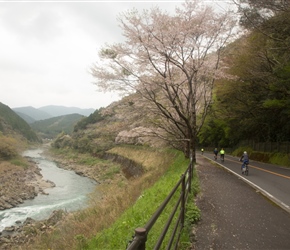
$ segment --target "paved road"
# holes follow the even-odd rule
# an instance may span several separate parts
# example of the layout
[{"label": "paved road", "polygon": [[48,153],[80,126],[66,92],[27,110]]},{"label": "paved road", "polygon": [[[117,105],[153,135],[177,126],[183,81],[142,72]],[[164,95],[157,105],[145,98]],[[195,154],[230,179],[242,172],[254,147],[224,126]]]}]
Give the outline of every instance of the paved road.
[{"label": "paved road", "polygon": [[[283,167],[275,165],[250,160],[249,171],[249,176],[245,176],[241,174],[241,162],[239,162],[239,158],[225,155],[225,161],[221,162],[219,157],[215,162],[237,175],[249,184],[256,188],[270,199],[276,203],[284,209],[290,213],[290,168]],[[204,153],[204,157],[214,161],[212,153]]]},{"label": "paved road", "polygon": [[[285,206],[280,204],[278,206],[261,194],[264,192],[274,193],[275,192],[279,193],[279,197],[286,205],[289,200],[285,194],[287,186],[289,191],[289,184],[290,180],[282,176],[289,176],[289,170],[273,166],[270,168],[265,164],[254,162],[250,162],[250,175],[246,177],[240,174],[240,168],[241,164],[237,158],[226,157],[224,164],[230,171],[205,157],[212,159],[212,154],[207,154],[205,152],[203,156],[197,154],[197,173],[199,177],[201,189],[196,202],[201,211],[201,219],[195,229],[195,243],[192,249],[199,250],[225,250],[229,249],[274,250],[290,250],[290,214]],[[281,174],[281,176],[260,170],[254,167],[262,168],[265,170]],[[259,191],[258,184],[261,184],[267,191]],[[282,210],[280,206],[284,206]],[[268,180],[271,184],[267,183]]]}]

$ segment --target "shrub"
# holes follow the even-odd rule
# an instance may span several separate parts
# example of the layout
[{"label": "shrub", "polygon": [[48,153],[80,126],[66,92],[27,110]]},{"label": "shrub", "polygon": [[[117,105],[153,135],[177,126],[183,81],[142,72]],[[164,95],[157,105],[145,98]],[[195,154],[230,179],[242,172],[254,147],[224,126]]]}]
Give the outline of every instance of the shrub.
[{"label": "shrub", "polygon": [[17,152],[12,138],[5,137],[3,136],[0,141],[0,158],[7,160],[12,158],[16,156],[17,156]]},{"label": "shrub", "polygon": [[272,153],[269,158],[269,161],[270,163],[279,165],[286,166],[290,167],[290,154],[280,153]]}]

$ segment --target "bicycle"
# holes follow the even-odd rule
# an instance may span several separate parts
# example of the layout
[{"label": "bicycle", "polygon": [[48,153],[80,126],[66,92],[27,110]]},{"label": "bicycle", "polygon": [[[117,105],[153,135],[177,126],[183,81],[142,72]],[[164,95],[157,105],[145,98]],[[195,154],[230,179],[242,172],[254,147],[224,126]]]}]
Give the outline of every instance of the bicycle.
[{"label": "bicycle", "polygon": [[241,165],[242,174],[245,174],[247,177],[249,173],[249,166],[248,168],[249,162],[243,162],[242,167]]},{"label": "bicycle", "polygon": [[214,160],[217,160],[218,151],[216,147],[213,151],[214,155]]},{"label": "bicycle", "polygon": [[224,155],[220,155],[220,158],[221,162],[224,162]]}]

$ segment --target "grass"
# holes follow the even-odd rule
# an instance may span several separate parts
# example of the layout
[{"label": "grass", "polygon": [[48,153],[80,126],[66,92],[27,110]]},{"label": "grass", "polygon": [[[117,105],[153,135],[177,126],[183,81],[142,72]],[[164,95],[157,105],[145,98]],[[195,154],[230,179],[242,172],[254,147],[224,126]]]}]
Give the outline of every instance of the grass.
[{"label": "grass", "polygon": [[[140,147],[117,147],[111,150],[110,153],[115,153],[135,161],[143,165],[145,172],[141,177],[125,180],[121,177],[122,173],[117,171],[117,167],[110,172],[110,181],[98,186],[95,192],[90,195],[90,206],[86,209],[71,214],[50,232],[40,233],[33,244],[25,245],[20,249],[54,249],[125,249],[128,242],[132,237],[135,228],[144,225],[177,182],[188,165],[188,160],[184,158],[183,154],[179,152],[170,150],[162,150]],[[155,235],[163,228],[164,222],[168,217],[168,210],[156,225],[152,229],[147,245],[149,250],[156,239]],[[199,212],[194,205],[189,211],[194,211],[188,214],[189,221],[196,220],[199,216]],[[189,233],[191,221],[184,233],[185,245],[189,245]],[[106,171],[102,175],[109,175]],[[68,151],[64,155],[69,156]]]},{"label": "grass", "polygon": [[27,160],[27,159],[19,155],[17,155],[11,159],[4,161],[6,160],[0,160],[0,174],[4,173],[6,171],[12,170],[14,169],[20,171],[24,170],[30,167],[30,163]]},{"label": "grass", "polygon": [[[188,160],[184,158],[180,152],[174,162],[159,180],[150,188],[142,192],[135,204],[125,211],[122,215],[113,225],[97,234],[93,239],[86,242],[84,249],[124,249],[125,247],[131,239],[135,228],[144,226],[159,206],[164,200],[177,182],[182,174],[188,166]],[[163,227],[168,219],[170,213],[180,194],[178,191],[172,201],[163,212],[149,233],[146,245],[147,249],[152,249],[156,242],[157,238],[160,234]],[[196,221],[199,217],[199,210],[194,206],[192,201],[190,212],[187,216],[188,221]],[[82,245],[85,238],[81,238]]]},{"label": "grass", "polygon": [[76,161],[74,162],[81,165],[92,166],[102,164],[106,163],[107,165],[108,161],[95,157],[88,153],[81,153],[76,150],[75,150],[68,148],[63,148],[59,149],[51,148],[50,150],[54,155],[64,157],[69,160],[70,159],[74,161]]},{"label": "grass", "polygon": [[269,162],[273,164],[284,166],[290,167],[290,154],[288,154],[275,152],[270,155],[270,157]]},{"label": "grass", "polygon": [[23,167],[23,169],[27,169],[29,166],[30,165],[25,158],[19,156],[15,158],[10,160],[9,162],[14,165]]},{"label": "grass", "polygon": [[106,172],[102,175],[101,180],[104,180],[111,179],[117,174],[121,172],[121,170],[119,166],[115,166],[113,167],[106,170],[108,171],[104,171]]}]

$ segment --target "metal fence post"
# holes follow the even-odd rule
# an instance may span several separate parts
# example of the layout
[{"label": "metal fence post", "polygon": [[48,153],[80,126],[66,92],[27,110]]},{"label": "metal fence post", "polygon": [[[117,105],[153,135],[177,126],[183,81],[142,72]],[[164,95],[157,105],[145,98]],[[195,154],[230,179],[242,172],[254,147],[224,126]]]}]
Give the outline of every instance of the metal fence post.
[{"label": "metal fence post", "polygon": [[183,175],[182,178],[182,186],[181,201],[181,224],[183,228],[185,216],[185,189],[186,191],[185,182],[185,175]]},{"label": "metal fence post", "polygon": [[189,178],[188,182],[189,184],[188,188],[188,192],[191,193],[192,182],[193,172],[193,164],[191,160],[189,167],[189,172],[188,170],[189,174],[189,175],[188,179]]},{"label": "metal fence post", "polygon": [[135,231],[135,235],[140,242],[139,247],[138,246],[137,250],[145,250],[146,248],[146,239],[147,241],[146,229],[144,228],[136,228]]}]

